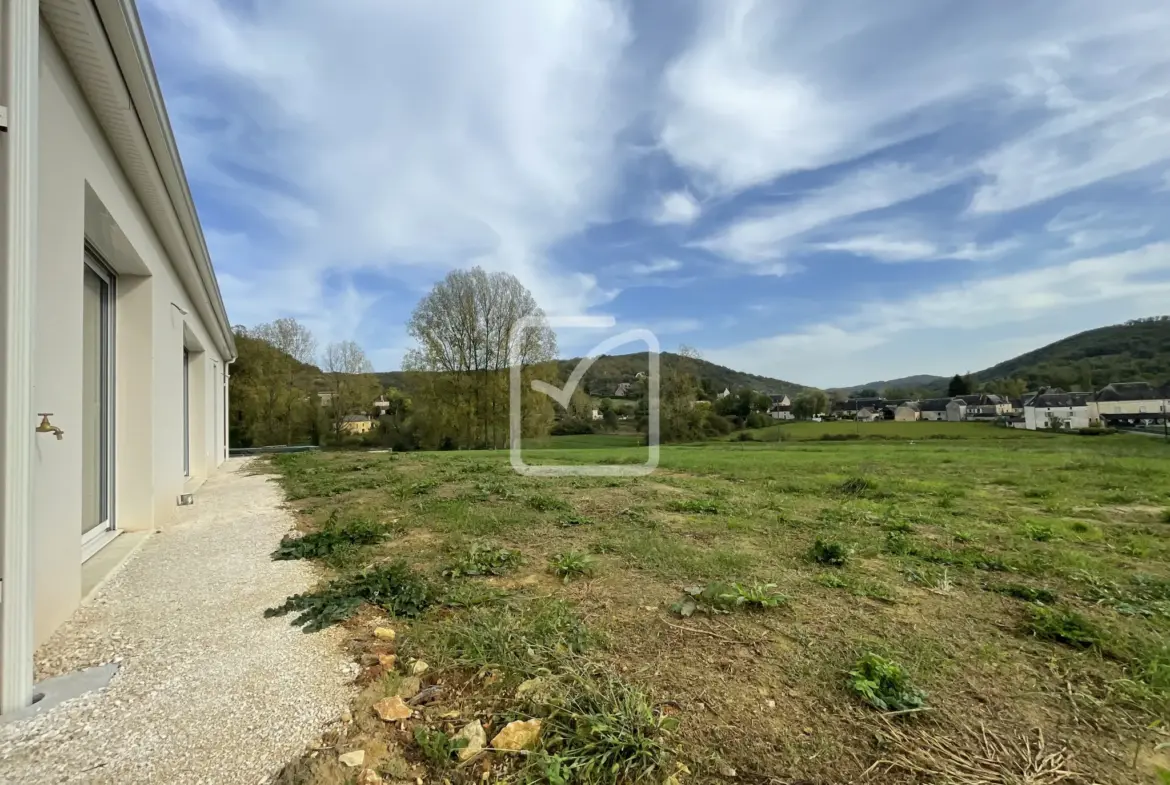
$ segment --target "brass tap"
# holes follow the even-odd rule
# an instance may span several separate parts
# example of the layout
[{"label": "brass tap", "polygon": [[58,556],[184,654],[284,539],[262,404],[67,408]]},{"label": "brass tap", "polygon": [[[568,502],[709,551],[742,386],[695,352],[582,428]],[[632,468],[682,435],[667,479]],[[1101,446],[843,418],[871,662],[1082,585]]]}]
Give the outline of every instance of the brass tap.
[{"label": "brass tap", "polygon": [[38,433],[53,433],[58,441],[62,440],[65,432],[60,428],[50,423],[48,418],[54,413],[38,413],[42,420],[35,430]]}]

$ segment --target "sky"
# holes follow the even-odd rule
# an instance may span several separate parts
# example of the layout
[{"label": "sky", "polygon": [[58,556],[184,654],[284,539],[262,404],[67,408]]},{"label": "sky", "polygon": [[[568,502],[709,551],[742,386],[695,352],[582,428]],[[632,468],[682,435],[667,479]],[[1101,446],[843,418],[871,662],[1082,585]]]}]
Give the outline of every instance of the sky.
[{"label": "sky", "polygon": [[671,0],[284,0],[139,0],[139,8],[231,322],[250,325],[289,315],[309,325],[321,342],[356,339],[378,370],[396,370],[412,342],[404,327],[418,301],[451,270],[475,266],[516,275],[551,317],[612,316],[614,327],[557,331],[562,356],[582,355],[610,333],[639,328],[654,331],[665,351],[690,346],[714,363],[807,385],[842,386],[914,374],[976,371],[1075,332],[1170,311],[1170,9],[1165,0],[964,2],[945,0]]}]

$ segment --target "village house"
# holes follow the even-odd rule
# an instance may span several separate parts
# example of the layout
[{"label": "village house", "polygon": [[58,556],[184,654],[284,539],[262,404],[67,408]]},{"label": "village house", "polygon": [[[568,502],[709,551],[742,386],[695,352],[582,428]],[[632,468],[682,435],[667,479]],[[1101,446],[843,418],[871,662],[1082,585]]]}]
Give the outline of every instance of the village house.
[{"label": "village house", "polygon": [[974,395],[960,396],[966,405],[965,420],[979,420],[990,421],[1009,415],[1012,410],[1011,402],[998,395],[982,393]]},{"label": "village house", "polygon": [[772,402],[768,412],[769,416],[778,420],[791,420],[796,418],[792,411],[792,405],[789,396],[782,394],[778,395],[772,394],[770,398]]},{"label": "village house", "polygon": [[363,414],[351,414],[344,417],[341,424],[341,432],[347,435],[363,435],[371,432],[374,427],[374,421],[370,416]]},{"label": "village house", "polygon": [[962,397],[956,397],[946,404],[946,420],[950,422],[961,422],[967,420],[967,403]]},{"label": "village house", "polygon": [[1045,388],[1029,399],[1025,400],[1024,409],[1025,428],[1029,430],[1048,429],[1060,429],[1073,430],[1090,427],[1098,422],[1096,403],[1093,399],[1093,394],[1085,392],[1067,392],[1059,388]]},{"label": "village house", "polygon": [[924,421],[943,421],[947,420],[947,406],[951,402],[952,398],[936,398],[926,400],[919,403],[920,419]]},{"label": "village house", "polygon": [[614,393],[614,397],[625,397],[630,393],[631,383],[619,383],[616,388]]},{"label": "village house", "polygon": [[859,422],[873,422],[880,419],[883,419],[879,411],[869,407],[865,407],[856,412],[855,419]]},{"label": "village house", "polygon": [[1131,427],[1162,422],[1170,404],[1170,383],[1161,388],[1157,388],[1145,382],[1112,383],[1098,391],[1094,397],[1097,417],[1103,425]]},{"label": "village house", "polygon": [[898,422],[908,422],[917,421],[921,419],[920,403],[911,401],[903,403],[895,407],[893,419]]}]

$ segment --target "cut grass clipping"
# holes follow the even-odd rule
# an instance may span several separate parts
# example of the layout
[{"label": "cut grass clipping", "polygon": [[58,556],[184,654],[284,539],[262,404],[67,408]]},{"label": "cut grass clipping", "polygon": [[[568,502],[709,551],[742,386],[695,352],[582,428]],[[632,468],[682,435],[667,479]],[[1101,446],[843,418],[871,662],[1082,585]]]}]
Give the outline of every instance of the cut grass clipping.
[{"label": "cut grass clipping", "polygon": [[919,709],[925,706],[926,692],[913,685],[907,671],[899,664],[870,651],[863,656],[849,673],[848,685],[853,692],[861,697],[872,706],[883,711],[905,711]]},{"label": "cut grass clipping", "polygon": [[779,607],[787,602],[787,597],[777,592],[775,584],[756,584],[749,586],[714,582],[704,586],[685,588],[686,596],[671,606],[671,610],[681,616],[689,617],[697,612],[714,614],[729,613],[738,609],[750,609],[761,610]]},{"label": "cut grass clipping", "polygon": [[586,554],[575,551],[570,551],[553,555],[549,561],[549,571],[567,584],[576,577],[591,577],[594,572],[594,561],[592,557]]},{"label": "cut grass clipping", "polygon": [[522,559],[519,551],[479,544],[474,544],[442,572],[443,576],[450,578],[489,576],[500,576],[512,571],[521,563]]},{"label": "cut grass clipping", "polygon": [[388,537],[388,533],[383,526],[369,519],[360,517],[340,520],[335,509],[320,530],[297,537],[287,535],[283,537],[278,548],[271,556],[276,560],[312,559],[335,560],[355,554],[361,547],[379,543]]},{"label": "cut grass clipping", "polygon": [[298,614],[292,621],[293,625],[302,627],[306,633],[315,632],[348,619],[356,613],[363,603],[374,605],[397,617],[415,618],[436,602],[436,591],[425,578],[411,570],[403,560],[337,579],[317,590],[289,597],[283,605],[265,610],[265,617],[284,616],[294,612]]}]

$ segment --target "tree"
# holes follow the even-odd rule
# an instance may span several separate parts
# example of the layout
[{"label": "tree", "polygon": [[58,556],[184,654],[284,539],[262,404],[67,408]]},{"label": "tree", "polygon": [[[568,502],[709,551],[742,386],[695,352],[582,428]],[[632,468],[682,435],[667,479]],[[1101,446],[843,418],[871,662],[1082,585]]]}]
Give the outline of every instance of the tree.
[{"label": "tree", "polygon": [[829,406],[829,397],[824,391],[816,389],[810,389],[801,393],[793,400],[792,409],[793,415],[799,419],[808,419],[821,414],[827,413]]},{"label": "tree", "polygon": [[[229,443],[233,446],[260,446],[303,443],[313,440],[315,421],[318,413],[314,407],[315,399],[310,400],[309,379],[317,373],[315,368],[303,366],[299,360],[288,352],[287,347],[299,352],[306,341],[311,345],[314,341],[308,331],[291,319],[277,321],[289,323],[278,331],[274,323],[250,329],[239,325],[235,328],[238,356],[230,375]],[[300,335],[300,345],[285,341],[281,347],[274,343],[283,333]]]},{"label": "tree", "polygon": [[417,416],[425,423],[424,437],[431,446],[445,442],[462,447],[504,447],[509,441],[510,366],[515,362],[521,366],[522,434],[547,434],[553,414],[549,397],[532,389],[531,381],[555,379],[556,338],[531,293],[513,276],[502,272],[488,273],[478,266],[471,270],[451,272],[418,303],[408,323],[408,332],[418,345],[408,352],[403,364],[404,370],[421,372],[421,384],[413,396]]},{"label": "tree", "polygon": [[865,388],[858,392],[856,397],[861,398],[876,398],[880,397],[880,392],[873,388]]},{"label": "tree", "polygon": [[380,391],[380,386],[373,375],[373,368],[361,347],[354,341],[342,341],[328,344],[323,352],[322,365],[330,398],[327,406],[332,434],[337,439],[342,438],[342,425],[347,415],[358,414],[366,411]]},{"label": "tree", "polygon": [[907,389],[898,387],[888,387],[883,390],[884,397],[889,400],[911,399],[913,395],[911,391]]},{"label": "tree", "polygon": [[309,329],[292,318],[281,318],[272,322],[258,325],[249,332],[251,336],[263,340],[303,364],[313,364],[316,355],[317,341]]},{"label": "tree", "polygon": [[951,380],[948,386],[948,396],[954,397],[972,394],[969,382],[969,377],[963,377],[957,373]]}]

